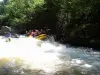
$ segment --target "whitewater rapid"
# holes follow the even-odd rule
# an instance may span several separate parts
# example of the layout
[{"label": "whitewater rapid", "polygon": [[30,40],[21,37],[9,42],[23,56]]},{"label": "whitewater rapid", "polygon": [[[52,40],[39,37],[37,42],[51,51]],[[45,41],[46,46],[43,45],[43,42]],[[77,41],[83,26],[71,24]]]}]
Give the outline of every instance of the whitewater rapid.
[{"label": "whitewater rapid", "polygon": [[34,38],[30,37],[28,38],[24,38],[26,37],[22,36],[19,38],[11,38],[11,42],[6,42],[7,38],[5,38],[1,36],[0,39],[0,75],[19,75],[100,75],[100,52],[95,52],[91,50],[93,49],[87,48],[76,48],[63,45],[56,42],[52,39],[49,39],[45,41],[38,40]]}]

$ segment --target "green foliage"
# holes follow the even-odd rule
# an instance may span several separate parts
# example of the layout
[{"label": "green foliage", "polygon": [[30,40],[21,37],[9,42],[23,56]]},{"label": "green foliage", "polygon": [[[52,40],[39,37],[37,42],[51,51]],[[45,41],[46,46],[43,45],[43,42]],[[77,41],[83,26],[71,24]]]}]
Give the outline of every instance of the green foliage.
[{"label": "green foliage", "polygon": [[[29,13],[34,13],[34,15],[37,11],[40,11],[41,7],[44,3],[44,0],[9,0],[8,4],[3,6],[5,9],[2,15],[6,18],[7,18],[9,19],[5,22],[8,22],[9,25],[14,26],[27,23],[28,22],[31,20],[31,19],[32,18],[27,16],[31,14]],[[38,10],[37,9],[38,6]]]},{"label": "green foliage", "polygon": [[[70,38],[71,40],[71,36],[73,38],[77,38],[77,37],[81,38],[94,37],[98,37],[95,35],[98,35],[100,26],[99,27],[100,21],[99,22],[100,18],[100,1],[98,0],[64,0],[4,0],[4,1],[0,3],[0,25],[6,25],[14,27],[17,27],[22,30],[23,28],[27,29],[36,28],[44,28],[46,26],[52,29],[52,33],[57,32],[58,35],[65,35],[65,38]],[[91,34],[93,30],[96,30],[95,34]]]},{"label": "green foliage", "polygon": [[[70,39],[74,39],[72,38],[76,39],[77,37],[80,38],[83,36],[85,36],[82,38],[86,38],[88,37],[90,38],[98,35],[99,30],[100,26],[99,27],[100,22],[99,21],[100,17],[99,13],[100,11],[99,7],[100,9],[100,1],[96,0],[95,1],[93,0],[82,0],[84,1],[80,0],[60,0],[60,2],[58,3],[60,6],[60,8],[57,14],[58,19],[57,24],[57,34],[59,35],[63,35],[63,33],[66,37],[64,38]],[[92,31],[94,30],[97,29],[96,32],[93,33],[96,33],[91,35]]]}]

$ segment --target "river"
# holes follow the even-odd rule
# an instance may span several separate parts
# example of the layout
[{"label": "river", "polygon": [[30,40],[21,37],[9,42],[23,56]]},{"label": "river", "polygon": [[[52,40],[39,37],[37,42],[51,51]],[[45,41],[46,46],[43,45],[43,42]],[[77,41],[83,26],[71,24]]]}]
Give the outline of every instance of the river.
[{"label": "river", "polygon": [[22,36],[19,38],[11,38],[11,40],[10,42],[6,42],[7,38],[5,38],[2,36],[0,36],[0,75],[100,75],[100,52],[95,51],[91,48],[87,48],[81,47],[77,48],[71,47],[67,45],[67,46],[60,44],[54,41],[52,38],[45,41],[41,41],[34,38],[26,38]]}]

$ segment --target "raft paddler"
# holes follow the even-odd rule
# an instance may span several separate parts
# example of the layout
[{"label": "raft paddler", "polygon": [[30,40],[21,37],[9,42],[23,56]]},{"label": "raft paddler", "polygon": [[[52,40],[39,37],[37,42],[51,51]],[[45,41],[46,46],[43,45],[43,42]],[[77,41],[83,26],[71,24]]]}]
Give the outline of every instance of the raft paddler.
[{"label": "raft paddler", "polygon": [[26,36],[28,37],[31,36],[31,30],[28,32],[26,32]]}]

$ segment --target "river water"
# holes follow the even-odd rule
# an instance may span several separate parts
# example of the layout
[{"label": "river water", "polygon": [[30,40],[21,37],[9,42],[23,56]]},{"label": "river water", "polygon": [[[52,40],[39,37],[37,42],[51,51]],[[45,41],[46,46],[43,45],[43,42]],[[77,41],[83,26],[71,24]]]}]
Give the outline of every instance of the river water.
[{"label": "river water", "polygon": [[7,38],[0,36],[0,75],[100,75],[100,52],[93,51],[92,48],[83,48],[85,47],[76,48],[68,46],[63,45],[56,42],[52,39],[52,38],[45,41],[41,41],[30,37],[31,38],[26,38],[22,36],[19,38],[11,38],[11,40],[10,42],[6,42]]}]

